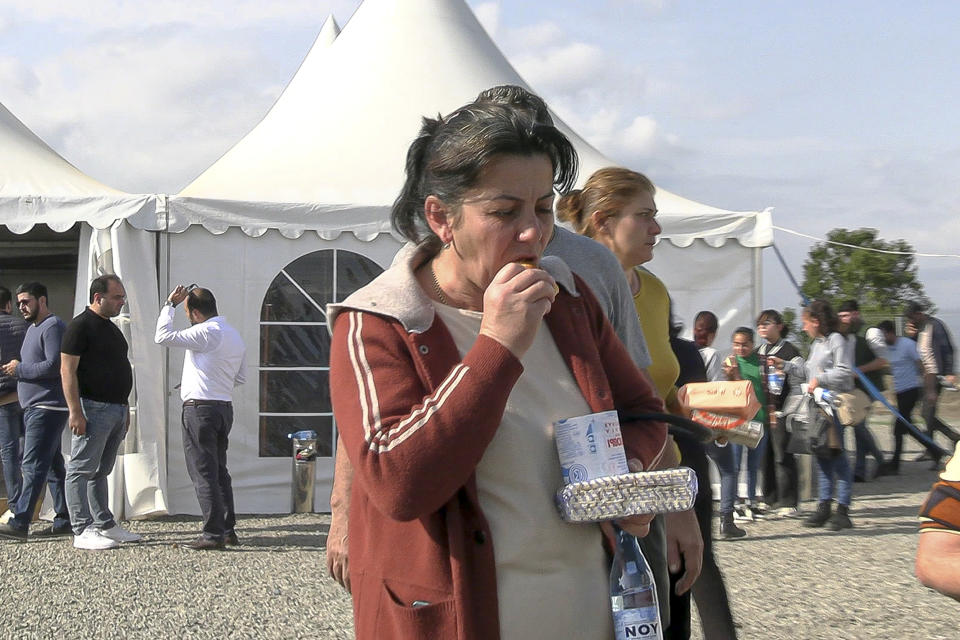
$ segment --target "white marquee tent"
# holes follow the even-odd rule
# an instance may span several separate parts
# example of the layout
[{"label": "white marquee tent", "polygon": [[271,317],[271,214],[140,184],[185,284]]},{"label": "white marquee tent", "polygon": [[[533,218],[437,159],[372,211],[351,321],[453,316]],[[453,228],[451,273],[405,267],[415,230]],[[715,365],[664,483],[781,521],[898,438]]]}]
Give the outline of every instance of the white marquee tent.
[{"label": "white marquee tent", "polygon": [[[0,104],[0,226],[4,227],[0,281],[10,288],[26,279],[42,281],[49,288],[51,305],[67,322],[85,306],[90,280],[104,273],[116,273],[124,280],[128,293],[128,307],[116,321],[128,339],[136,384],[131,397],[131,428],[111,479],[113,509],[118,516],[133,517],[165,512],[167,508],[164,497],[166,424],[163,416],[161,352],[152,342],[152,327],[138,321],[156,315],[157,289],[154,236],[148,231],[156,228],[156,196],[127,194],[110,188],[82,173],[50,148],[4,106]],[[73,244],[65,250],[75,261],[67,271],[48,269],[51,252],[62,251],[65,244]],[[79,236],[67,233],[79,223]]]},{"label": "white marquee tent", "polygon": [[[422,116],[448,112],[476,96],[481,89],[500,84],[525,84],[462,0],[365,0],[340,34],[331,18],[299,70],[262,122],[178,195],[160,202],[161,227],[167,230],[161,250],[160,288],[194,281],[215,291],[222,313],[239,329],[248,346],[248,383],[235,398],[236,414],[230,456],[238,512],[280,512],[289,510],[290,464],[281,435],[286,431],[316,427],[321,433],[321,452],[331,455],[334,437],[326,394],[324,303],[341,298],[389,263],[400,244],[390,231],[389,208],[401,186],[406,149],[418,130]],[[761,248],[772,243],[770,212],[731,212],[700,204],[660,189],[656,199],[665,231],[650,268],[665,280],[674,297],[677,316],[688,321],[701,307],[719,310],[722,336],[737,324],[748,324],[759,305]],[[175,423],[179,402],[174,392],[168,401],[168,499],[171,513],[197,512],[196,501],[182,462],[182,447]],[[581,155],[581,181],[598,168],[614,164],[558,120]],[[317,467],[316,509],[327,509],[332,471],[332,459],[322,456]],[[182,355],[170,353],[167,391],[178,383]]]}]

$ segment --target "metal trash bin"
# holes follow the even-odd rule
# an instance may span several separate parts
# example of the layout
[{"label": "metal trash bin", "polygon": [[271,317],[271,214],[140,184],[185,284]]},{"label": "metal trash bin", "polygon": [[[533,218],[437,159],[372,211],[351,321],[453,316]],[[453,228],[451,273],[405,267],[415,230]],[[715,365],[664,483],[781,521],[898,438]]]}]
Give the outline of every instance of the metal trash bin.
[{"label": "metal trash bin", "polygon": [[317,450],[317,433],[311,429],[288,434],[288,438],[292,439],[292,513],[308,513],[313,512],[315,477],[315,469]]}]

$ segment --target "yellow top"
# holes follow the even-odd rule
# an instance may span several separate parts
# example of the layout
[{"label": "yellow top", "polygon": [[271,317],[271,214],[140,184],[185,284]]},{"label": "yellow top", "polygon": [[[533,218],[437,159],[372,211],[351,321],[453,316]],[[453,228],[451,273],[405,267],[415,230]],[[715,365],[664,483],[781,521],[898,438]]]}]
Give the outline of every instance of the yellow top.
[{"label": "yellow top", "polygon": [[675,403],[676,390],[674,386],[680,374],[680,365],[671,347],[669,338],[670,308],[670,299],[666,287],[654,274],[635,266],[635,270],[640,282],[640,290],[634,297],[634,303],[652,361],[648,371],[660,396],[668,407]]}]

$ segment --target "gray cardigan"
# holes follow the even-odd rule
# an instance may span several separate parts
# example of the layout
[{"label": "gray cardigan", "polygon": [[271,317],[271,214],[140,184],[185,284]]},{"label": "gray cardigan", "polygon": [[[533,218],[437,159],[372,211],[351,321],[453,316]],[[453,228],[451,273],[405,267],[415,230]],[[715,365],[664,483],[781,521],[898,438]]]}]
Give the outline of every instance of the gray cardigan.
[{"label": "gray cardigan", "polygon": [[833,332],[829,336],[816,338],[813,342],[809,356],[805,362],[795,360],[788,362],[784,362],[784,371],[789,374],[800,376],[808,382],[813,378],[817,379],[819,386],[835,392],[851,391],[854,387],[854,381],[852,351],[848,342],[840,332]]}]

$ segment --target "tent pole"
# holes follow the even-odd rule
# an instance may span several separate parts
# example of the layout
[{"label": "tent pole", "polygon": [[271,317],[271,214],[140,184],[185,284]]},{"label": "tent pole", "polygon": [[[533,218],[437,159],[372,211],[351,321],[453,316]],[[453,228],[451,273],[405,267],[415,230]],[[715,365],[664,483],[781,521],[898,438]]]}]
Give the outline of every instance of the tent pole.
[{"label": "tent pole", "polygon": [[[159,282],[158,292],[160,298],[157,302],[157,308],[170,290],[171,271],[169,229],[170,222],[169,209],[169,204],[166,196],[159,196],[158,205],[163,207],[163,230],[157,235],[157,271]],[[164,439],[164,469],[168,477],[160,481],[168,489],[167,502],[167,511],[170,512],[171,506],[169,491],[169,455],[170,449],[169,398],[170,392],[169,387],[170,349],[163,349],[162,384]]]},{"label": "tent pole", "polygon": [[753,294],[752,298],[753,306],[752,314],[753,318],[758,317],[762,308],[763,287],[762,270],[762,248],[756,246],[753,250]]}]

